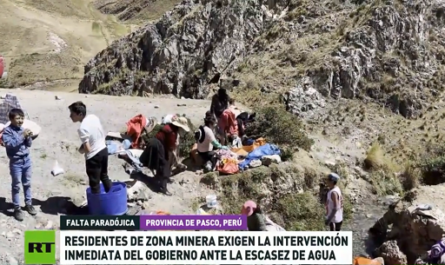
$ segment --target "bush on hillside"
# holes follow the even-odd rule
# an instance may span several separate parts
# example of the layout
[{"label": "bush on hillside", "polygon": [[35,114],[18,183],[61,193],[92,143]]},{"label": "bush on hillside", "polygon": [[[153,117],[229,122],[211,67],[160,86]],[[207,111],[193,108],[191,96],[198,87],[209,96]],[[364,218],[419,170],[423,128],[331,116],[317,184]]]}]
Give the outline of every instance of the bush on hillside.
[{"label": "bush on hillside", "polygon": [[291,231],[321,231],[325,230],[325,226],[324,222],[325,218],[325,210],[322,204],[318,201],[316,196],[308,192],[302,192],[304,193],[293,194],[289,194],[279,199],[276,205],[274,205],[273,211],[279,213],[284,221],[286,230]]},{"label": "bush on hillside", "polygon": [[387,162],[385,158],[383,150],[379,142],[373,144],[369,150],[368,149],[367,155],[364,161],[364,165],[365,169],[370,170],[377,170],[382,169],[386,167]]},{"label": "bush on hillside", "polygon": [[384,196],[385,195],[403,194],[403,192],[407,191],[417,186],[418,184],[416,180],[415,170],[413,170],[409,165],[404,168],[393,163],[390,157],[386,156],[385,152],[378,140],[370,148],[364,161],[364,168],[370,172],[369,181],[373,186],[373,193]]},{"label": "bush on hillside", "polygon": [[[327,228],[324,223],[325,220],[326,210],[323,204],[321,204],[317,197],[313,194],[309,192],[302,192],[304,193],[290,194],[286,195],[278,200],[274,206],[273,211],[280,214],[284,222],[285,228],[289,231],[323,231]],[[344,219],[346,222],[352,218],[352,205],[348,196],[344,194],[343,200],[344,204],[343,205]]]},{"label": "bush on hillside", "polygon": [[431,148],[426,152],[427,154],[421,161],[418,166],[419,170],[420,169],[423,180],[424,183],[428,185],[436,185],[445,182],[445,145],[440,145]]},{"label": "bush on hillside", "polygon": [[262,137],[266,138],[268,142],[278,145],[284,148],[288,148],[295,149],[299,147],[305,150],[309,150],[313,144],[313,140],[308,137],[304,130],[304,126],[301,120],[294,115],[286,111],[285,108],[268,106],[255,110],[257,114],[256,120],[248,125],[246,129],[246,133],[249,137],[256,138]]}]

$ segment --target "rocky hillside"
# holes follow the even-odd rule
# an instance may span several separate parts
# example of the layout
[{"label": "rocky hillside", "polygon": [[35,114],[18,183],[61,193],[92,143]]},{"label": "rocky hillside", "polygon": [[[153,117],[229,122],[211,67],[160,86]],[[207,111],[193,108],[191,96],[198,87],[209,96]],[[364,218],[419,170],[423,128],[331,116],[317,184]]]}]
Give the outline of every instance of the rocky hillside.
[{"label": "rocky hillside", "polygon": [[85,67],[85,76],[79,87],[79,92],[84,93],[96,92],[115,95],[122,94],[135,94],[142,95],[146,92],[172,94],[195,98],[203,98],[208,94],[208,83],[217,83],[221,75],[231,71],[248,53],[255,40],[264,30],[270,22],[265,18],[263,10],[275,10],[280,12],[285,8],[285,3],[276,3],[272,6],[261,8],[267,1],[198,1],[186,0],[167,13],[156,24],[149,24],[128,36],[114,43],[91,60]]},{"label": "rocky hillside", "polygon": [[[264,92],[287,93],[285,99],[292,101],[292,96],[304,87],[313,87],[326,97],[369,99],[389,107],[395,112],[407,117],[415,117],[442,93],[445,49],[444,42],[439,38],[444,22],[444,7],[440,1],[397,0],[361,1],[253,1],[249,0],[235,1],[186,0],[165,14],[158,22],[146,26],[113,44],[94,57],[85,67],[85,75],[79,86],[79,92],[118,95],[153,93],[163,93],[202,99],[208,95],[209,84],[216,83],[222,78],[240,78],[242,86]],[[293,109],[297,114],[301,109]]]}]

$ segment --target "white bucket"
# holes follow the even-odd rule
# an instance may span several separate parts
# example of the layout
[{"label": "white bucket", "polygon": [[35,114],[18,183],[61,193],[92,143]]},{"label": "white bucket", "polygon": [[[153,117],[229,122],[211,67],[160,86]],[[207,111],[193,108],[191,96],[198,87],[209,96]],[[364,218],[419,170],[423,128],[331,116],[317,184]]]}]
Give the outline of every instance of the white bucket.
[{"label": "white bucket", "polygon": [[215,208],[217,205],[217,196],[213,194],[211,195],[207,195],[206,198],[206,203],[208,208]]}]

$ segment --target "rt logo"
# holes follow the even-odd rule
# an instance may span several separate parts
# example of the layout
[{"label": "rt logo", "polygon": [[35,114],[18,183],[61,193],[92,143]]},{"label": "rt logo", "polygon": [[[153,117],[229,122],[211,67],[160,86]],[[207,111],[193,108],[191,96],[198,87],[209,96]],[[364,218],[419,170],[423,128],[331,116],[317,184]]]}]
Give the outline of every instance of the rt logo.
[{"label": "rt logo", "polygon": [[37,230],[33,231],[25,231],[25,249],[24,253],[25,259],[25,264],[56,264],[56,249],[55,245],[56,237],[55,231],[46,231]]}]

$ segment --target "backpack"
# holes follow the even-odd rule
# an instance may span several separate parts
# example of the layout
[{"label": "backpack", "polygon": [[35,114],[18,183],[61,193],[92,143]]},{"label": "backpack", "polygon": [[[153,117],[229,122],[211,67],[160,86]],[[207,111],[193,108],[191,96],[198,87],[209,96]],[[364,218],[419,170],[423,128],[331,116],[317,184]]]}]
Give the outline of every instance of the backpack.
[{"label": "backpack", "polygon": [[204,141],[205,137],[205,135],[204,126],[200,126],[198,130],[196,131],[195,132],[195,136],[194,134],[196,142],[202,143]]}]

